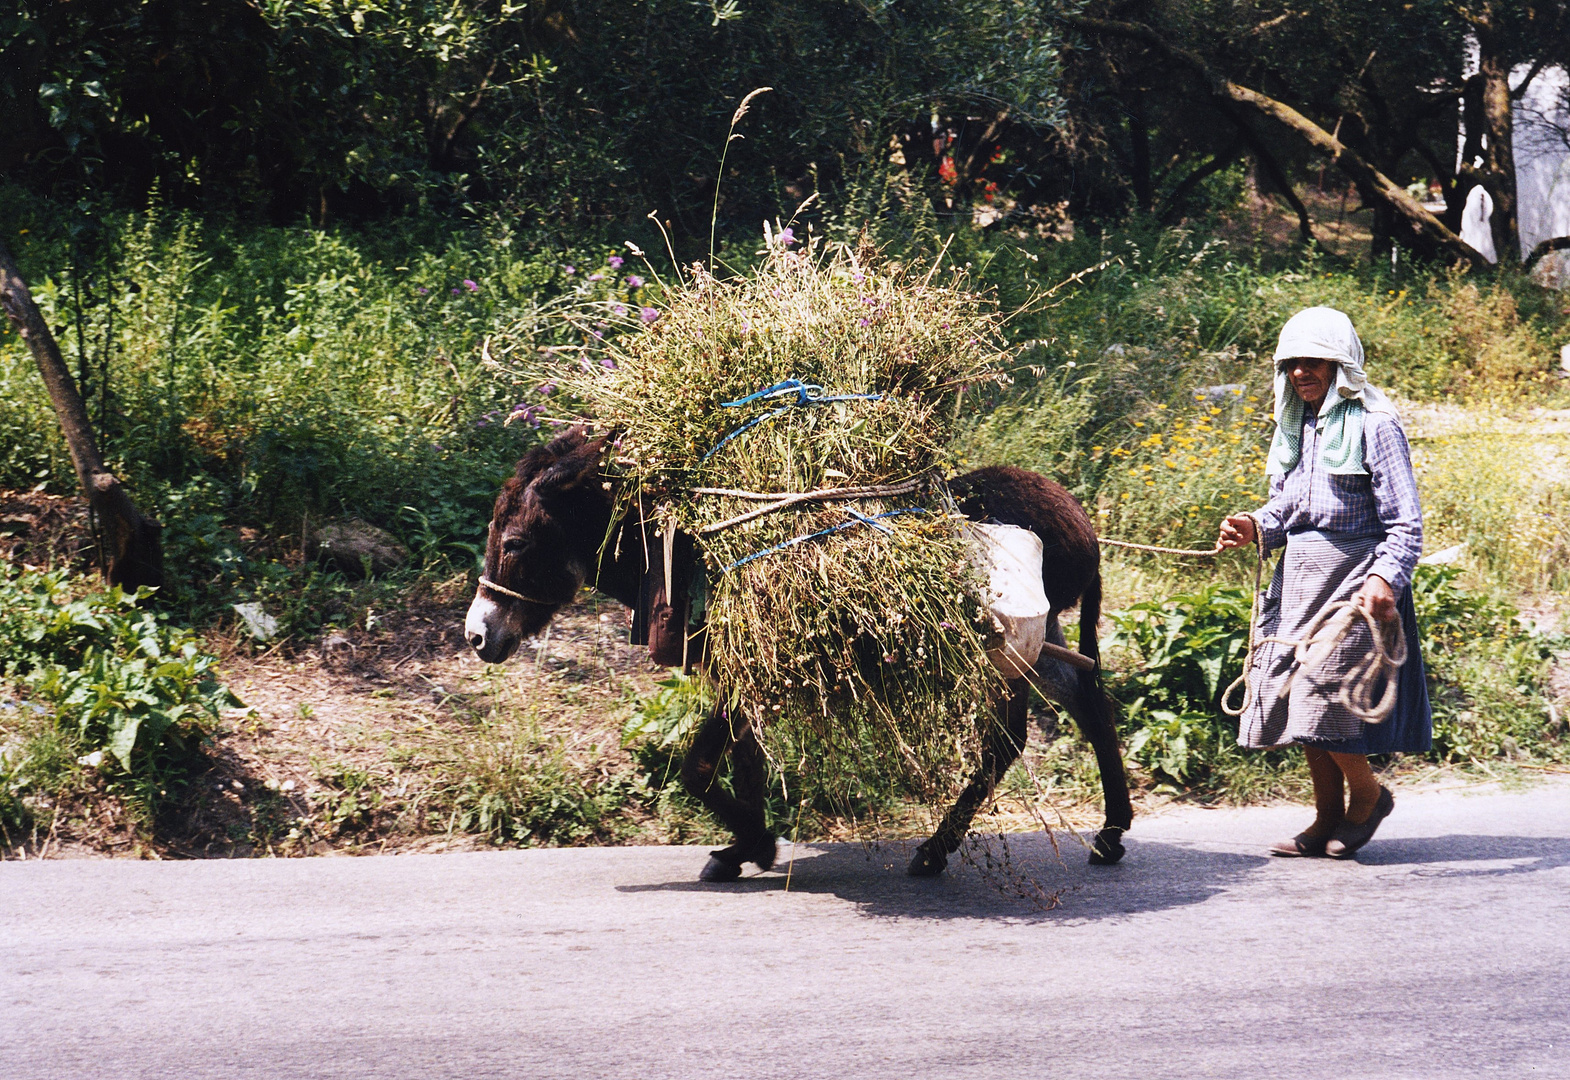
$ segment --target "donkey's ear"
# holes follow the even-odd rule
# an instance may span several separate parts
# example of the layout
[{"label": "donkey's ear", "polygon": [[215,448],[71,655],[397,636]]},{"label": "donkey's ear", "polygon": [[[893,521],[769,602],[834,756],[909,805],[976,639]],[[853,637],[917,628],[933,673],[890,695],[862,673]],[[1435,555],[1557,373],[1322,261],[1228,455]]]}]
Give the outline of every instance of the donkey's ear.
[{"label": "donkey's ear", "polygon": [[538,476],[557,461],[557,456],[544,446],[532,449],[521,459],[517,462],[515,469],[515,477],[519,484],[526,487]]},{"label": "donkey's ear", "polygon": [[597,487],[601,469],[601,460],[605,442],[604,438],[584,443],[555,462],[534,481],[532,488],[543,497],[561,496],[587,486]]}]

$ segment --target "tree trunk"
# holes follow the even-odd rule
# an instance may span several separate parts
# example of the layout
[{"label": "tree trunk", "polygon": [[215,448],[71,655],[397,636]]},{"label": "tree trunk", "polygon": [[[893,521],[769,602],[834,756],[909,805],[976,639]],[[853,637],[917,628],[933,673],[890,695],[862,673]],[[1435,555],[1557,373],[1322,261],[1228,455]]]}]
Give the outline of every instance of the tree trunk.
[{"label": "tree trunk", "polygon": [[1479,43],[1481,113],[1484,141],[1482,149],[1483,166],[1480,181],[1493,199],[1494,209],[1490,222],[1496,253],[1501,260],[1519,261],[1521,254],[1518,230],[1516,176],[1513,153],[1512,98],[1509,85],[1510,63],[1501,55],[1491,8],[1472,23]]},{"label": "tree trunk", "polygon": [[106,541],[104,572],[109,582],[131,591],[140,586],[159,586],[164,583],[160,525],[140,512],[116,477],[107,470],[97,448],[87,411],[53,336],[35,304],[7,247],[0,241],[0,306],[33,354],[57,414],[83,492]]},{"label": "tree trunk", "polygon": [[1130,140],[1133,188],[1138,209],[1143,212],[1151,212],[1154,202],[1154,189],[1151,164],[1149,132],[1140,95],[1137,91],[1127,105],[1127,122]]}]

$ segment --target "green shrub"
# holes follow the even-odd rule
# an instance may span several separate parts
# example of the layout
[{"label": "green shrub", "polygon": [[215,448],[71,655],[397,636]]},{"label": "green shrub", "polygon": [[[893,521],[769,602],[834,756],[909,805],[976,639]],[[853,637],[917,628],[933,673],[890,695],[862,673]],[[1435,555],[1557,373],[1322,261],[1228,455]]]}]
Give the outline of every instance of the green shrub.
[{"label": "green shrub", "polygon": [[1141,603],[1111,615],[1115,628],[1106,645],[1110,652],[1122,651],[1130,662],[1108,682],[1110,691],[1122,707],[1127,754],[1155,774],[1179,783],[1204,779],[1222,756],[1236,756],[1227,744],[1235,740],[1235,725],[1227,723],[1218,710],[1222,693],[1242,670],[1253,603],[1249,591],[1237,587],[1214,584],[1199,590]]},{"label": "green shrub", "polygon": [[1563,640],[1523,625],[1514,607],[1487,593],[1469,591],[1459,583],[1462,570],[1452,567],[1419,567],[1413,586],[1434,715],[1434,757],[1439,761],[1476,762],[1521,756],[1565,760],[1570,749],[1549,730],[1550,708],[1549,666],[1556,648],[1563,648]]},{"label": "green shrub", "polygon": [[204,651],[192,633],[169,625],[164,615],[138,606],[138,597],[114,589],[79,592],[61,571],[44,573],[0,567],[0,686],[10,686],[19,697],[0,718],[0,736],[5,742],[3,773],[12,807],[5,814],[17,825],[25,815],[18,808],[27,792],[47,794],[69,780],[67,759],[92,770],[136,804],[149,819],[201,762],[198,750],[214,729],[222,708],[237,702],[212,674],[217,659]]}]

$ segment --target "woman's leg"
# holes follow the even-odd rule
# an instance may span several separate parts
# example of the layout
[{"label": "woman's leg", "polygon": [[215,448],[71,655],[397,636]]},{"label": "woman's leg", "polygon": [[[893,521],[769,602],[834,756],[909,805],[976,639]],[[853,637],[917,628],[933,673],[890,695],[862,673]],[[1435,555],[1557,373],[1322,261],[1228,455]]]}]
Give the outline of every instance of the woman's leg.
[{"label": "woman's leg", "polygon": [[[1378,800],[1381,788],[1371,769],[1366,755],[1328,752],[1328,757],[1333,761],[1333,765],[1345,778],[1350,795],[1344,816],[1348,822],[1360,825],[1367,821]],[[1318,786],[1316,777],[1316,792]]]},{"label": "woman's leg", "polygon": [[[1314,822],[1304,833],[1315,838],[1328,838],[1347,814],[1344,799],[1343,771],[1328,751],[1307,745],[1305,752],[1313,784],[1316,815]],[[1335,755],[1341,757],[1352,755]]]}]

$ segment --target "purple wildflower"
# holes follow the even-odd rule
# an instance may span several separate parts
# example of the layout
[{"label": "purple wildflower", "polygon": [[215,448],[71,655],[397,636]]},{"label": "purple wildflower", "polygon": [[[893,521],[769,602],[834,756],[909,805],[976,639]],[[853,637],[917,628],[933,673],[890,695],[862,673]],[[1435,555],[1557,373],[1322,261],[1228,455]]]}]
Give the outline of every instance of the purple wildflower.
[{"label": "purple wildflower", "polygon": [[597,329],[593,329],[591,332],[594,337],[598,339],[603,339],[604,335],[602,330]]},{"label": "purple wildflower", "polygon": [[659,314],[658,310],[651,307],[642,307],[640,313],[640,317],[644,323],[652,323],[659,318]]},{"label": "purple wildflower", "polygon": [[604,274],[597,272],[589,275],[587,280],[592,281],[599,281],[604,278]]},{"label": "purple wildflower", "polygon": [[608,263],[612,269],[619,269],[624,265],[625,259],[618,255],[611,255],[608,260]]},{"label": "purple wildflower", "polygon": [[877,304],[877,298],[870,296],[864,296],[859,299],[862,304],[872,306]]},{"label": "purple wildflower", "polygon": [[453,287],[451,290],[451,295],[457,296],[461,294],[461,290],[457,287]]},{"label": "purple wildflower", "polygon": [[637,275],[629,275],[626,280],[627,288],[636,289],[641,288],[644,283],[642,278]]},{"label": "purple wildflower", "polygon": [[627,307],[622,304],[618,303],[611,306],[615,314],[619,316],[625,316],[627,312]]},{"label": "purple wildflower", "polygon": [[538,389],[538,393],[543,396],[549,396],[556,388],[554,382],[547,382],[542,384]]},{"label": "purple wildflower", "polygon": [[613,359],[609,357],[601,358],[600,365],[604,368],[614,370],[616,365]]},{"label": "purple wildflower", "polygon": [[866,327],[870,326],[870,321],[867,317],[863,317],[858,320],[858,326],[862,327]]},{"label": "purple wildflower", "polygon": [[570,276],[576,273],[575,267],[571,265],[564,265],[563,270],[564,274]]},{"label": "purple wildflower", "polygon": [[777,240],[781,245],[788,246],[797,242],[792,227],[786,227],[779,232]]},{"label": "purple wildflower", "polygon": [[426,295],[429,293],[429,289],[423,286],[419,286],[416,291],[420,295]]},{"label": "purple wildflower", "polygon": [[853,283],[860,284],[865,280],[865,274],[858,270],[853,273],[852,278]]},{"label": "purple wildflower", "polygon": [[465,288],[472,293],[478,292],[481,288],[474,280],[465,278],[462,283]]}]

